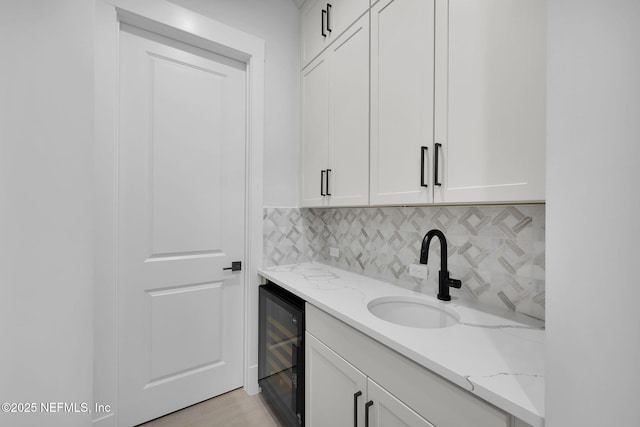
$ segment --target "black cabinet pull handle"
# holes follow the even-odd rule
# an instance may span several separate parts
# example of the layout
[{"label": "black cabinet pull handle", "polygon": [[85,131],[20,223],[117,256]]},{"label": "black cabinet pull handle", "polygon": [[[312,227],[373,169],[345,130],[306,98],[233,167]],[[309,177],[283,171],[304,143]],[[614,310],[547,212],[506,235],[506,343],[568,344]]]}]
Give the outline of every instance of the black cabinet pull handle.
[{"label": "black cabinet pull handle", "polygon": [[325,192],[324,191],[325,174],[327,172],[324,170],[322,170],[321,173],[321,193],[320,191],[321,196],[326,196]]},{"label": "black cabinet pull handle", "polygon": [[365,404],[365,427],[369,427],[369,408],[374,405],[373,401],[370,401]]},{"label": "black cabinet pull handle", "polygon": [[232,266],[230,267],[223,268],[223,270],[239,271],[242,269],[242,265],[241,261],[233,261],[232,264]]},{"label": "black cabinet pull handle", "polygon": [[421,150],[421,172],[420,170],[421,176],[421,187],[428,187],[428,185],[425,181],[425,155],[428,151],[428,147],[422,145]]},{"label": "black cabinet pull handle", "polygon": [[330,172],[332,171],[331,169],[327,169],[326,172],[326,194],[327,196],[331,196],[331,194],[329,188],[329,180]]},{"label": "black cabinet pull handle", "polygon": [[332,31],[330,21],[332,4],[327,3],[326,14],[326,28],[328,32],[331,32]]},{"label": "black cabinet pull handle", "polygon": [[443,144],[437,143],[435,143],[435,158],[434,163],[435,161],[434,170],[434,185],[439,186],[443,185],[439,181],[439,152],[442,145]]},{"label": "black cabinet pull handle", "polygon": [[322,11],[321,18],[321,35],[326,38],[327,36],[327,34],[325,32],[325,20],[328,14],[327,15],[327,10],[323,9]]},{"label": "black cabinet pull handle", "polygon": [[357,416],[358,410],[357,412],[358,406],[358,398],[362,395],[362,391],[357,391],[359,392],[354,393],[354,410],[353,408],[354,416],[354,421],[353,426],[356,427],[357,427]]}]

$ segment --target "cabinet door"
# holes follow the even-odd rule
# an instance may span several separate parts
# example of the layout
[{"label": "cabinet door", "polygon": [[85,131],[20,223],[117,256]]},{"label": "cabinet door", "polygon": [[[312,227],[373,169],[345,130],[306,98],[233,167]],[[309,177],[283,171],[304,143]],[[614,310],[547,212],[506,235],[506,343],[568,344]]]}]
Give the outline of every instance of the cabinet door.
[{"label": "cabinet door", "polygon": [[[306,332],[305,355],[305,425],[309,427],[354,426],[354,411],[357,411],[358,426],[364,426],[364,404],[366,397],[367,380],[365,375],[335,353],[311,335]],[[354,394],[363,393],[359,397]]]},{"label": "cabinet door", "polygon": [[436,142],[442,144],[439,159],[439,179],[443,185],[435,187],[435,202],[504,202],[544,200],[545,150],[546,56],[546,2],[538,0],[448,0],[448,7],[438,5],[436,43]]},{"label": "cabinet door", "polygon": [[371,205],[396,204],[416,204],[432,202],[433,158],[434,116],[434,21],[435,5],[434,0],[380,0],[371,10]]},{"label": "cabinet door", "polygon": [[396,398],[373,381],[368,378],[367,385],[368,401],[374,403],[368,408],[369,414],[369,426],[374,427],[435,427],[411,409]]},{"label": "cabinet door", "polygon": [[369,0],[307,0],[301,11],[302,37],[302,64],[303,68],[335,40],[365,12],[369,6]]},{"label": "cabinet door", "polygon": [[321,185],[324,189],[322,171],[327,169],[328,162],[329,112],[329,62],[326,56],[322,56],[302,72],[302,119],[301,180],[301,207],[319,207],[324,205],[326,197],[321,195]]},{"label": "cabinet door", "polygon": [[369,23],[368,14],[361,18],[329,48],[331,60],[329,141],[329,206],[367,205],[369,201]]},{"label": "cabinet door", "polygon": [[303,68],[329,45],[332,40],[331,35],[332,32],[328,32],[326,28],[326,8],[327,2],[324,0],[308,0],[301,9],[302,55],[302,64]]}]

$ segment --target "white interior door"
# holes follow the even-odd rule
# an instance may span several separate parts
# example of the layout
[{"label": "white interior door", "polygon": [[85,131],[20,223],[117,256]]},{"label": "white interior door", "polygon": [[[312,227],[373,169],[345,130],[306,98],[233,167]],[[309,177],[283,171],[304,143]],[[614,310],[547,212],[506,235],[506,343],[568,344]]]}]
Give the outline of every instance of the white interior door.
[{"label": "white interior door", "polygon": [[241,386],[243,379],[243,271],[222,270],[234,261],[242,261],[244,253],[245,153],[246,125],[246,75],[245,64],[122,24],[120,33],[118,229],[118,338],[118,414],[120,427],[133,426]]}]

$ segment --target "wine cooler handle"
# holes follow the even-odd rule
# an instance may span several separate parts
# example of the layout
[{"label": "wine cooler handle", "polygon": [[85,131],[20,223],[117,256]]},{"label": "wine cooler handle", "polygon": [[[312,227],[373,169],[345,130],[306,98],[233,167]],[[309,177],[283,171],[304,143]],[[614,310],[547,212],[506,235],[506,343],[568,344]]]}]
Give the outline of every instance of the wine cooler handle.
[{"label": "wine cooler handle", "polygon": [[293,389],[297,389],[298,387],[298,376],[297,372],[298,360],[298,355],[299,347],[294,344],[292,344],[292,359],[291,380],[293,388]]}]

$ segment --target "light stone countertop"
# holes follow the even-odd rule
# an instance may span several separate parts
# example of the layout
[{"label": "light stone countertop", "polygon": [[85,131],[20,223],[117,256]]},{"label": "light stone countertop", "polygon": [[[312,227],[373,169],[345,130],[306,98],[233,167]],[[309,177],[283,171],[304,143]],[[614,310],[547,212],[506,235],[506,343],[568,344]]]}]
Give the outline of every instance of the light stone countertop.
[{"label": "light stone countertop", "polygon": [[[479,305],[455,297],[456,289],[451,290],[452,302],[442,302],[431,296],[417,293],[381,281],[316,262],[263,268],[258,271],[260,275],[288,290],[315,306],[432,371],[505,411],[536,427],[544,427],[544,346],[545,334],[543,322],[521,314]],[[430,299],[437,304],[445,304],[456,311],[460,317],[458,325],[437,329],[423,329],[397,325],[378,318],[368,311],[367,304],[375,298],[386,296],[417,296]]]}]

